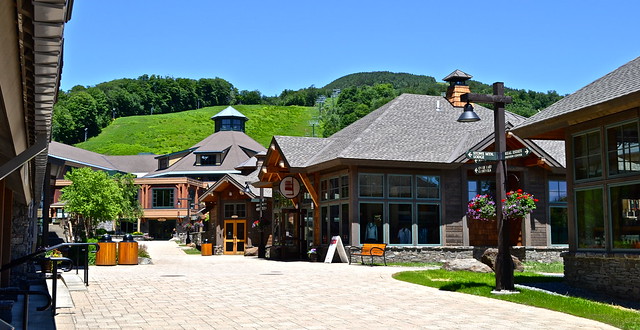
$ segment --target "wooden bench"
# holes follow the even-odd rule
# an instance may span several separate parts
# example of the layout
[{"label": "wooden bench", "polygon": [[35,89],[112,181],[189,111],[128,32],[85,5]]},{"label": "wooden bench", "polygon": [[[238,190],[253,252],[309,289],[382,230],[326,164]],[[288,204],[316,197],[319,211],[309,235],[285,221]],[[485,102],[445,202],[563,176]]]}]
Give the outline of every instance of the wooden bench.
[{"label": "wooden bench", "polygon": [[[349,264],[351,264],[351,256],[360,256],[363,264],[365,264],[364,260],[364,256],[371,257],[371,266],[373,266],[374,257],[382,257],[386,267],[386,257],[385,253],[387,244],[372,244],[366,243],[361,247],[350,247],[349,252]],[[356,250],[356,253],[351,252]]]}]

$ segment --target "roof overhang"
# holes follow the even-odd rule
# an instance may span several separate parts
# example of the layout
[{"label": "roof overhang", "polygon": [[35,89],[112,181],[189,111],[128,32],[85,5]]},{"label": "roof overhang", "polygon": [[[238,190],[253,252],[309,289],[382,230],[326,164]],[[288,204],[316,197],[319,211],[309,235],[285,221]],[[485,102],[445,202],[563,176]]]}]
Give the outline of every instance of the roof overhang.
[{"label": "roof overhang", "polygon": [[519,136],[532,139],[540,139],[565,140],[565,128],[599,118],[635,108],[640,107],[640,90],[618,98],[607,101],[587,107],[581,108],[559,115],[555,116],[512,129],[513,132]]}]

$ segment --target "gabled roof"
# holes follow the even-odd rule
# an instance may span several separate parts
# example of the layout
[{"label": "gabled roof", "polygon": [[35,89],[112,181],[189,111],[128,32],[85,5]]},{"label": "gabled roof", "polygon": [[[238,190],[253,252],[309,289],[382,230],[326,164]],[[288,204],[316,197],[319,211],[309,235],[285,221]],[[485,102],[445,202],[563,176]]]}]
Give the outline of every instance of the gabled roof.
[{"label": "gabled roof", "polygon": [[[634,59],[615,70],[584,87],[572,94],[567,96],[540,112],[529,118],[513,130],[517,133],[526,137],[533,136],[539,136],[543,133],[564,128],[568,126],[620,111],[624,111],[640,104],[640,57]],[[615,104],[616,100],[630,98],[630,102],[622,102],[625,104]],[[554,136],[560,137],[559,133]]]},{"label": "gabled roof", "polygon": [[[148,174],[147,177],[155,177],[171,175],[189,175],[208,174],[237,173],[235,167],[239,164],[244,162],[255,153],[266,150],[264,147],[243,132],[235,131],[219,131],[209,136],[190,148],[195,151],[188,154],[171,166],[165,169]],[[200,166],[196,165],[196,153],[201,151],[208,152],[218,151],[227,151],[222,163],[218,166]]]},{"label": "gabled roof", "polygon": [[[470,149],[488,137],[493,138],[493,111],[478,105],[474,105],[475,110],[482,120],[477,122],[469,123],[456,122],[461,110],[452,106],[445,98],[438,96],[403,94],[328,138],[309,138],[276,136],[274,139],[290,168],[306,167],[337,159],[350,159],[450,164]],[[523,121],[524,117],[507,112],[506,119],[510,125],[516,125]]]},{"label": "gabled roof", "polygon": [[57,142],[52,141],[49,146],[48,157],[56,158],[68,162],[103,170],[112,171],[117,171],[129,173],[146,173],[151,172],[157,169],[157,162],[154,158],[156,155],[151,154],[122,156],[114,156],[104,155]]},{"label": "gabled roof", "polygon": [[[216,191],[223,190],[226,185],[230,184],[234,186],[239,190],[243,191],[248,183],[251,191],[248,196],[252,198],[259,197],[260,195],[260,189],[253,186],[251,183],[259,181],[258,177],[259,169],[245,176],[238,174],[226,174],[219,180],[209,187],[205,192],[200,195],[199,202],[203,202],[207,197],[207,196]],[[264,198],[272,198],[272,188],[264,188],[262,193]]]}]

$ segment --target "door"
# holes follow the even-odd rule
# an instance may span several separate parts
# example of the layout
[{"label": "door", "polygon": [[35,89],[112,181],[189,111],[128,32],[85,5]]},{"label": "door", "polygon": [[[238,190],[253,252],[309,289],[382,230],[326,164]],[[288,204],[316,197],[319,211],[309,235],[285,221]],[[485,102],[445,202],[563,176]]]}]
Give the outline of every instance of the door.
[{"label": "door", "polygon": [[246,220],[225,220],[224,223],[225,228],[224,245],[224,254],[244,254],[245,249],[246,237]]}]

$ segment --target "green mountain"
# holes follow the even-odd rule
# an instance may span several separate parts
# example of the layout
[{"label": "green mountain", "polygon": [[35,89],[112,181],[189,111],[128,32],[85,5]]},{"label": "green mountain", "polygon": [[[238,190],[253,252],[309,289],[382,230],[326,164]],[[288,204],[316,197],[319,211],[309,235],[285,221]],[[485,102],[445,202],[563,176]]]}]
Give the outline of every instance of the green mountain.
[{"label": "green mountain", "polygon": [[[215,106],[175,113],[152,115],[133,116],[117,118],[97,136],[74,146],[107,155],[134,155],[140,153],[147,153],[164,154],[179,151],[191,147],[214,132],[214,122],[209,118],[228,106]],[[270,142],[273,135],[312,136],[321,136],[319,125],[312,126],[318,115],[318,109],[312,107],[257,105],[236,105],[233,107],[250,119],[246,124],[246,133],[255,140],[266,147]]]},{"label": "green mountain", "polygon": [[447,85],[445,82],[437,82],[435,78],[430,76],[410,74],[411,73],[396,73],[385,71],[380,71],[376,72],[366,72],[350,74],[337,79],[327,85],[322,89],[343,89],[352,87],[373,86],[377,84],[391,84],[398,93],[407,93],[433,95],[440,95],[440,93],[446,91]]}]

